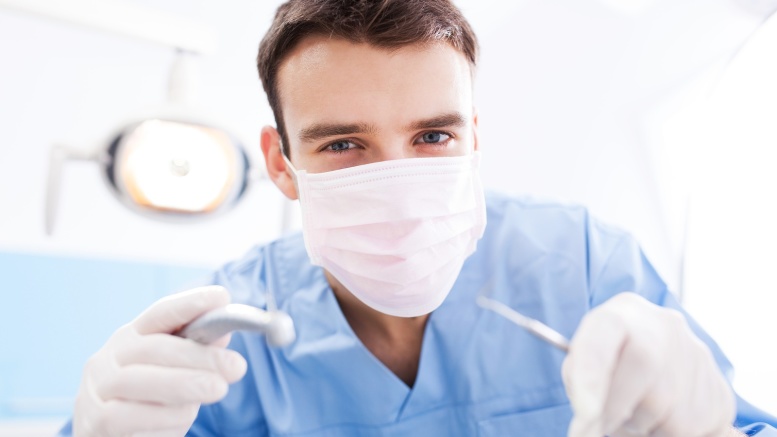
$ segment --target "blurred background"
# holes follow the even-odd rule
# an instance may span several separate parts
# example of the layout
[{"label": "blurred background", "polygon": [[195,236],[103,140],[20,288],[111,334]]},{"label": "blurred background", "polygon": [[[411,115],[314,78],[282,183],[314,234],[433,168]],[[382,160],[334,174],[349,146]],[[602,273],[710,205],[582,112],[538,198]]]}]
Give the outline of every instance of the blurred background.
[{"label": "blurred background", "polygon": [[[205,282],[209,272],[252,247],[299,228],[296,211],[261,174],[260,127],[274,122],[253,65],[258,44],[280,1],[97,0],[0,0],[0,279],[0,436],[52,435],[69,415],[84,361],[118,328],[159,297]],[[736,367],[735,386],[743,397],[773,414],[777,413],[777,376],[770,348],[777,325],[772,309],[777,302],[776,252],[777,122],[777,0],[457,0],[479,36],[482,51],[476,85],[485,185],[494,190],[586,205],[597,218],[633,232],[656,267],[695,318],[716,338]],[[157,220],[126,207],[111,188],[103,155],[123,125],[169,105],[172,99],[198,108],[243,145],[251,166],[232,208],[206,218]],[[169,84],[186,55],[185,98]],[[52,150],[89,159],[52,160]],[[51,162],[62,162],[61,171],[51,180]]]}]

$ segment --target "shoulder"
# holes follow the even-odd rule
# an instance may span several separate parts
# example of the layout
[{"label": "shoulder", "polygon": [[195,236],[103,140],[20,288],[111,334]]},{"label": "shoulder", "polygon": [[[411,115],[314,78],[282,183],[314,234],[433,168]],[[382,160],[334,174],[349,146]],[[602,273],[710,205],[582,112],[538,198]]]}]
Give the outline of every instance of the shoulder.
[{"label": "shoulder", "polygon": [[518,213],[536,215],[563,215],[572,218],[579,218],[587,214],[587,209],[581,205],[545,198],[526,195],[512,195],[494,191],[487,191],[485,195],[489,216],[504,217]]},{"label": "shoulder", "polygon": [[487,233],[490,238],[507,239],[513,242],[517,239],[548,250],[552,249],[576,247],[598,251],[609,251],[622,240],[631,238],[629,234],[623,230],[605,223],[592,216],[587,208],[577,204],[526,196],[513,196],[490,192],[486,194],[487,214]]},{"label": "shoulder", "polygon": [[595,284],[608,267],[619,269],[635,269],[644,261],[638,243],[628,232],[594,218],[585,206],[529,197],[513,197],[489,192],[487,196],[487,225],[483,240],[479,245],[486,254],[496,254],[515,269],[532,267],[544,263],[558,270],[568,271],[572,269],[584,272],[588,282]]},{"label": "shoulder", "polygon": [[[484,269],[493,270],[498,265],[517,287],[524,290],[551,290],[555,300],[562,291],[578,302],[596,306],[621,291],[635,291],[652,302],[661,303],[667,291],[667,287],[644,254],[637,240],[627,232],[598,220],[583,206],[527,197],[512,197],[490,193],[487,197],[488,221],[483,241],[477,245],[481,260],[477,265]],[[577,297],[587,295],[584,302]]]},{"label": "shoulder", "polygon": [[289,295],[290,290],[296,289],[296,283],[308,280],[316,274],[316,270],[310,263],[306,253],[303,239],[301,233],[295,233],[265,244],[256,246],[248,251],[241,257],[225,264],[214,272],[213,283],[226,287],[232,295],[233,302],[248,304],[259,307],[266,307],[266,294],[270,291],[279,302]]}]

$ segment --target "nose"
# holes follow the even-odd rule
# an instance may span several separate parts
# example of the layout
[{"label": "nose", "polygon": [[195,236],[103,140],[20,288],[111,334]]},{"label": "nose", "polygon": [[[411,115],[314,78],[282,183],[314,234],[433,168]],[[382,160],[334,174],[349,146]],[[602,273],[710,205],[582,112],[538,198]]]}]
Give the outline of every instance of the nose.
[{"label": "nose", "polygon": [[410,158],[414,156],[412,148],[408,148],[401,140],[387,140],[379,149],[375,161],[385,161]]}]

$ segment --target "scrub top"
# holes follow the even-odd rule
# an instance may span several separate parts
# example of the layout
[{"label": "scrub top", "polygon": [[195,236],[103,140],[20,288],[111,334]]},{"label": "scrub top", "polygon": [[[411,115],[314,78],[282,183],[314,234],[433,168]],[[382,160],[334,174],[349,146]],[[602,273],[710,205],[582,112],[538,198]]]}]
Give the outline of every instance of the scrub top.
[{"label": "scrub top", "polygon": [[[231,346],[249,360],[247,377],[232,386],[225,400],[202,408],[189,436],[397,436],[420,435],[504,436],[508,435],[565,436],[572,415],[561,377],[561,365],[565,355],[498,315],[475,305],[476,296],[483,292],[571,338],[585,313],[619,292],[634,291],[658,305],[679,309],[677,302],[630,235],[594,221],[583,208],[515,199],[491,194],[487,196],[487,227],[475,253],[467,259],[454,287],[442,305],[431,314],[425,329],[417,380],[411,389],[365,348],[346,321],[320,267],[311,266],[299,233],[260,248],[218,272],[215,281],[231,290],[234,301],[264,307],[266,293],[273,293],[279,307],[293,318],[299,338],[290,347],[271,349],[260,335],[235,333]],[[709,345],[724,372],[730,374],[731,366],[714,342],[689,318],[693,330]],[[738,422],[775,421],[742,403]]]},{"label": "scrub top", "polygon": [[[234,332],[230,347],[246,356],[249,370],[242,380],[232,385],[226,397],[218,403],[202,406],[188,436],[490,436],[565,436],[572,414],[561,378],[561,365],[565,355],[500,316],[475,305],[476,295],[484,293],[572,338],[585,313],[621,291],[634,291],[656,304],[683,311],[631,236],[593,220],[584,208],[488,194],[487,199],[487,228],[474,253],[468,258],[447,299],[431,314],[425,329],[417,378],[410,388],[365,348],[347,323],[320,267],[310,265],[301,234],[293,235],[254,250],[216,273],[213,283],[229,288],[235,302],[265,307],[267,293],[273,294],[279,308],[289,313],[296,325],[297,341],[283,348],[269,348],[262,336],[252,333]],[[777,420],[739,399],[736,425],[749,435],[777,436]],[[695,333],[709,346],[724,373],[731,376],[731,366],[713,340],[686,314]]]}]

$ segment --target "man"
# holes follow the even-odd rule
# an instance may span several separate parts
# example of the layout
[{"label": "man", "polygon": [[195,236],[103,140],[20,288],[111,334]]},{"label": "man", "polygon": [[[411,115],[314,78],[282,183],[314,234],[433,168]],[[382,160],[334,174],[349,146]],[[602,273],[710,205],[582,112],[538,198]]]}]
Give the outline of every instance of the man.
[{"label": "man", "polygon": [[[484,195],[477,175],[481,150],[471,92],[477,54],[476,37],[458,10],[446,0],[293,0],[281,7],[259,50],[258,67],[277,125],[262,129],[261,144],[270,177],[287,197],[300,200],[304,232],[258,248],[215,274],[214,285],[163,299],[118,331],[86,365],[71,430],[75,436],[141,435],[163,436],[362,435],[701,436],[742,435],[735,425],[755,436],[777,435],[775,428],[753,422],[774,420],[735,398],[725,377],[731,367],[709,337],[684,313],[630,237],[591,219],[584,209]],[[234,301],[265,307],[268,294],[296,321],[297,341],[282,349],[269,348],[260,336],[241,332],[208,347],[170,335],[204,312]],[[544,322],[573,339],[567,357],[474,302],[483,293]]]}]

